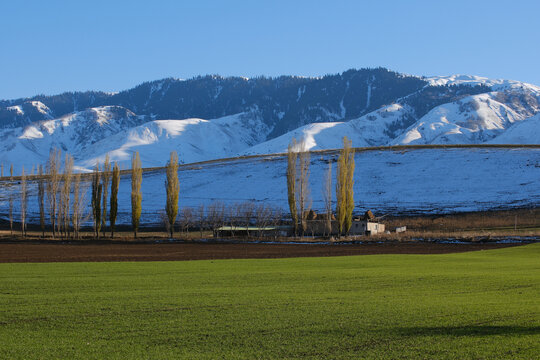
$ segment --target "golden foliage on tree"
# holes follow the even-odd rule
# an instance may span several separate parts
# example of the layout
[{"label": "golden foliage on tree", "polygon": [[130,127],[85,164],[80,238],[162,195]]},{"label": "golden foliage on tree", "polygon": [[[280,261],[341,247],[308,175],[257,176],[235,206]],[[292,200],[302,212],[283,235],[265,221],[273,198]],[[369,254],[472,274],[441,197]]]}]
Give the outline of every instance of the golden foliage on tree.
[{"label": "golden foliage on tree", "polygon": [[168,226],[171,238],[173,237],[174,233],[174,226],[178,212],[179,189],[178,168],[178,154],[173,150],[170,154],[170,158],[167,164],[166,169],[166,179],[165,183],[166,191],[166,208],[167,218],[169,225]]},{"label": "golden foliage on tree", "polygon": [[354,192],[353,188],[354,184],[354,173],[355,167],[354,152],[351,141],[347,137],[343,137],[343,148],[340,153],[337,165],[337,179],[336,190],[337,206],[336,211],[338,223],[338,230],[340,235],[343,233],[348,233],[352,224],[352,215],[354,208]]},{"label": "golden foliage on tree", "polygon": [[139,226],[142,209],[142,193],[141,189],[142,181],[142,167],[139,152],[135,152],[132,157],[132,172],[131,183],[132,187],[131,196],[132,221],[132,225],[134,233],[134,236],[136,239]]}]

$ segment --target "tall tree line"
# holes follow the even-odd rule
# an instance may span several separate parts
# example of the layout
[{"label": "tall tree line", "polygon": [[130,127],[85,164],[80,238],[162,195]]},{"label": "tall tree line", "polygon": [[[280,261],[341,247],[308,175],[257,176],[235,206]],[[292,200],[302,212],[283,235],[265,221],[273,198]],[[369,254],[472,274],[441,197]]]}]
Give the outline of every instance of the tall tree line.
[{"label": "tall tree line", "polygon": [[294,137],[288,147],[287,160],[287,184],[288,202],[295,235],[296,237],[298,234],[299,221],[302,237],[307,229],[307,219],[311,205],[311,201],[309,181],[309,177],[310,155],[309,151],[306,147],[305,141],[301,141],[299,145]]},{"label": "tall tree line", "polygon": [[[62,164],[62,151],[54,149],[50,153],[44,168],[38,166],[37,189],[41,230],[44,237],[46,226],[45,222],[47,213],[53,239],[57,236],[79,238],[81,226],[85,219],[85,188],[82,174],[73,174],[73,158],[67,153]],[[311,208],[310,173],[310,154],[303,141],[298,143],[293,138],[288,148],[287,161],[287,187],[289,208],[295,233],[304,236],[308,226],[308,215]],[[117,162],[112,168],[108,154],[103,164],[96,163],[91,179],[91,212],[87,217],[92,217],[95,238],[105,235],[107,218],[109,220],[111,237],[114,236],[118,211],[118,198],[120,171]],[[336,221],[339,234],[346,234],[351,229],[354,206],[354,151],[350,140],[344,137],[343,146],[338,159],[335,189],[336,193]],[[166,168],[166,178],[165,182],[166,200],[165,209],[168,235],[173,238],[179,212],[178,206],[180,186],[178,176],[179,161],[176,152],[171,152]],[[138,235],[142,208],[142,177],[143,171],[139,152],[135,152],[132,157],[131,180],[131,219],[135,239]],[[182,210],[184,224],[181,228],[189,227],[189,218],[197,217],[211,226],[222,222],[215,219],[226,218],[234,219],[234,208],[218,207],[214,205],[205,209],[203,205],[196,211]],[[332,167],[330,163],[324,179],[323,194],[325,205],[325,230],[329,235],[332,230]],[[246,206],[237,217],[245,219],[246,230],[254,218],[256,223],[265,223],[267,209],[257,209],[253,206]],[[23,169],[21,180],[21,227],[24,236],[26,227],[27,187],[27,172]],[[13,180],[13,166],[10,170],[10,179]],[[201,220],[199,230],[206,227]],[[228,211],[230,216],[219,215]]]},{"label": "tall tree line", "polygon": [[131,192],[131,207],[132,211],[131,213],[132,225],[134,233],[134,237],[137,238],[138,231],[140,222],[140,218],[142,210],[142,193],[141,189],[142,181],[142,167],[139,153],[135,152],[132,157],[131,182],[132,189]]},{"label": "tall tree line", "polygon": [[[309,173],[310,155],[303,142],[299,145],[293,137],[288,147],[287,156],[287,169],[286,173],[288,204],[295,237],[298,233],[299,222],[303,236],[307,227],[307,218],[311,205],[309,182]],[[348,233],[351,229],[354,207],[354,173],[355,169],[354,150],[348,137],[343,137],[343,147],[338,158],[336,182],[336,206],[337,230],[339,236]],[[322,191],[325,209],[324,224],[325,232],[330,235],[332,231],[332,165],[330,161],[324,180]]]},{"label": "tall tree line", "polygon": [[178,212],[179,189],[178,170],[178,157],[177,153],[173,151],[170,155],[170,158],[167,164],[166,169],[166,178],[165,182],[166,194],[166,210],[168,225],[169,230],[171,239],[174,235],[174,227],[176,220]]},{"label": "tall tree line", "polygon": [[339,234],[348,233],[352,224],[352,218],[354,207],[354,193],[353,189],[354,183],[354,173],[355,167],[354,152],[351,141],[347,137],[343,137],[343,148],[339,156],[337,166],[336,201],[337,199],[336,210]]},{"label": "tall tree line", "polygon": [[[20,223],[21,233],[23,237],[27,235],[28,211],[28,203],[31,183],[36,185],[37,205],[39,212],[39,224],[42,238],[49,227],[53,239],[58,237],[79,239],[81,225],[91,217],[94,221],[95,234],[98,238],[100,227],[106,222],[108,213],[111,226],[111,237],[116,221],[120,172],[118,166],[115,162],[113,171],[99,172],[99,164],[97,164],[91,180],[92,190],[92,212],[87,211],[86,193],[88,189],[81,173],[74,174],[74,164],[73,157],[66,153],[63,163],[61,150],[52,149],[45,164],[37,166],[37,175],[34,180],[34,167],[29,173],[23,166],[21,172],[19,183],[20,204]],[[13,212],[15,179],[13,175],[13,164],[10,168],[9,184],[10,188],[8,195],[10,228],[12,235],[14,221]],[[105,208],[108,203],[108,196],[102,199],[104,188],[108,189],[112,179],[110,198],[110,213]],[[108,155],[102,169],[110,169],[110,163]]]}]

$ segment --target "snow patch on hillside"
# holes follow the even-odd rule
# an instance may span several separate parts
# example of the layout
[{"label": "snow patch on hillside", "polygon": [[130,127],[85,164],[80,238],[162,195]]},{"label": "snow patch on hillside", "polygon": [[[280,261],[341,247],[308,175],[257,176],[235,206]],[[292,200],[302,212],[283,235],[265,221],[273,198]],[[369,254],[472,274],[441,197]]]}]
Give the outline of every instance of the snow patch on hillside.
[{"label": "snow patch on hillside", "polygon": [[10,106],[6,108],[8,111],[12,111],[16,113],[18,115],[24,115],[24,111],[20,105],[15,105],[17,106]]},{"label": "snow patch on hillside", "polygon": [[39,113],[43,114],[46,119],[53,119],[52,113],[50,109],[43,103],[39,101],[30,101],[29,104],[36,109]]},{"label": "snow patch on hillside", "polygon": [[455,74],[457,75],[441,76],[434,76],[425,78],[431,86],[461,85],[471,85],[469,86],[483,85],[490,86],[493,91],[497,91],[513,89],[527,89],[540,93],[540,87],[535,85],[512,80],[498,79],[490,79],[485,77],[470,75],[465,75]]}]

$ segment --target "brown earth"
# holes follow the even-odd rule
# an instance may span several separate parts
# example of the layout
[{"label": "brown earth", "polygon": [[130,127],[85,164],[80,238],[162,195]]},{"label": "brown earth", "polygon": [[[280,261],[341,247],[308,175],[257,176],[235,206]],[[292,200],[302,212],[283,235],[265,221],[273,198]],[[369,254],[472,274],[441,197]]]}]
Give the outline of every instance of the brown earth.
[{"label": "brown earth", "polygon": [[275,258],[360,255],[385,254],[440,254],[492,249],[514,246],[518,244],[449,244],[427,243],[398,243],[333,245],[319,244],[270,244],[244,243],[184,243],[162,244],[134,243],[81,243],[77,244],[49,243],[0,243],[0,263],[25,262],[84,262],[120,261],[167,261],[213,259]]}]

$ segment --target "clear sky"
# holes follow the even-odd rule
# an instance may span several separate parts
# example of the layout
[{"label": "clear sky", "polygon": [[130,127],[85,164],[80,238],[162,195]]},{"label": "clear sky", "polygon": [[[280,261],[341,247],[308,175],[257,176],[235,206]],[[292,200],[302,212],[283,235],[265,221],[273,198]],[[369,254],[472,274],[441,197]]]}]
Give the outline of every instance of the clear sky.
[{"label": "clear sky", "polygon": [[540,85],[540,1],[514,0],[423,1],[405,0],[383,1],[226,0],[129,1],[73,0],[59,1],[1,0],[0,8],[0,99],[12,98],[77,90],[93,90],[116,91],[132,87],[142,82],[167,77],[188,78],[198,75],[211,74],[251,76],[287,74],[313,76],[342,72],[350,68],[375,67],[381,66],[409,74],[424,75],[474,74],[488,77],[520,80]]}]

